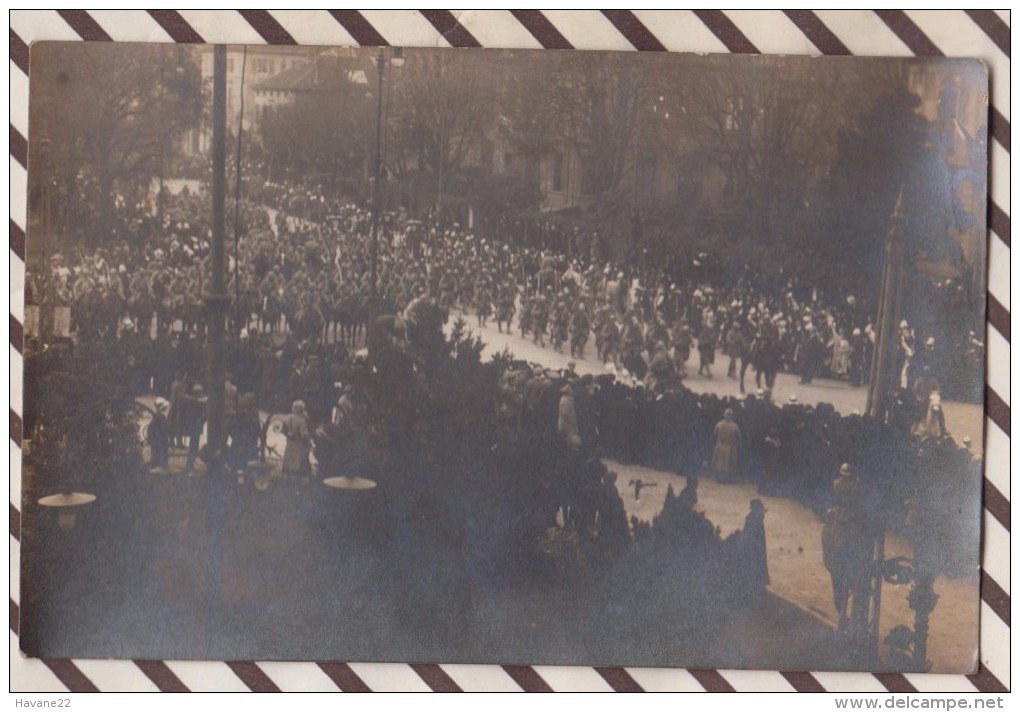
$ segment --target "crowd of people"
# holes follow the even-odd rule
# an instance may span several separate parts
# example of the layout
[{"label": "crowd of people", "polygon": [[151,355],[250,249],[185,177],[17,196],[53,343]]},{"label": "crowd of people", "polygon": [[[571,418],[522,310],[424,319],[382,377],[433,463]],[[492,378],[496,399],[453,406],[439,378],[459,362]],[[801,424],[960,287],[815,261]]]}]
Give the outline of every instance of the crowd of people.
[{"label": "crowd of people", "polygon": [[[599,242],[546,226],[541,240],[565,247],[566,252],[529,243],[492,240],[434,216],[419,222],[394,211],[381,215],[375,288],[378,313],[392,313],[408,324],[425,302],[471,313],[479,325],[488,323],[579,359],[596,358],[610,370],[642,382],[655,394],[673,388],[688,375],[688,363],[695,354],[700,377],[723,377],[719,356],[744,393],[750,369],[756,388],[772,388],[779,371],[797,374],[805,385],[822,376],[845,379],[854,386],[868,383],[876,339],[873,302],[853,295],[821,290],[785,275],[766,276],[704,252],[657,269],[604,259]],[[291,335],[296,342],[356,347],[366,340],[372,289],[372,211],[350,201],[328,198],[321,189],[263,184],[239,210],[239,238],[228,247],[231,332],[257,342],[274,333]],[[161,223],[146,205],[121,205],[121,233],[134,235],[143,248],[125,241],[55,254],[47,268],[29,272],[26,303],[39,306],[40,331],[52,332],[55,313],[66,312],[65,329],[79,339],[108,338],[125,331],[184,341],[201,335],[209,269],[208,196],[187,192],[164,197]],[[926,365],[944,393],[952,387],[960,357],[980,369],[985,347],[972,330],[966,337],[916,329],[904,321],[899,334],[900,386],[911,390]],[[274,221],[262,204],[277,209]]]},{"label": "crowd of people", "polygon": [[[366,342],[372,293],[378,295],[375,313],[395,315],[388,328],[406,331],[428,306],[470,313],[480,326],[488,322],[577,359],[596,358],[611,372],[655,396],[678,389],[696,352],[699,376],[716,377],[717,352],[727,359],[725,376],[739,381],[740,392],[770,392],[780,371],[799,374],[802,384],[824,375],[866,385],[876,341],[872,302],[854,295],[821,290],[785,275],[764,275],[705,253],[655,269],[606,260],[600,239],[548,223],[539,234],[542,243],[560,246],[561,252],[530,240],[493,241],[431,213],[421,222],[396,211],[380,215],[378,253],[373,266],[372,212],[352,201],[327,197],[321,187],[262,184],[237,209],[237,239],[229,246],[230,360],[241,393],[253,393],[258,408],[286,412],[294,400],[304,400],[313,420],[327,419],[352,352]],[[157,215],[147,203],[118,202],[118,233],[133,238],[52,255],[46,267],[28,271],[26,304],[37,307],[36,333],[52,334],[63,311],[65,334],[80,343],[117,341],[130,356],[129,381],[138,393],[148,390],[167,398],[180,371],[195,383],[201,380],[205,297],[208,291],[210,236],[206,193],[185,189],[177,195],[164,195]],[[899,384],[912,410],[909,422],[916,431],[946,430],[938,400],[945,391],[947,360],[941,334],[919,332],[903,321],[898,332]],[[980,369],[984,346],[972,331],[951,343]]]},{"label": "crowd of people", "polygon": [[[862,473],[855,505],[884,527],[902,526],[911,502],[930,502],[923,488],[944,489],[946,502],[979,501],[980,461],[950,436],[938,402],[945,363],[944,335],[898,325],[899,387],[889,424],[837,411],[829,405],[771,401],[778,372],[798,373],[804,384],[824,375],[866,385],[876,337],[870,302],[849,294],[827,293],[783,275],[773,279],[700,252],[685,266],[656,270],[608,260],[571,242],[566,253],[538,245],[496,241],[435,217],[419,222],[394,211],[380,216],[378,252],[374,252],[372,211],[350,201],[330,199],[316,189],[266,185],[238,208],[239,239],[228,247],[229,316],[225,421],[229,445],[224,461],[243,482],[270,448],[270,423],[277,423],[281,475],[299,481],[334,474],[337,462],[363,461],[369,394],[360,387],[372,365],[364,352],[370,324],[396,345],[412,341],[417,324],[455,312],[581,360],[595,358],[606,366],[599,376],[505,360],[493,409],[495,458],[506,458],[507,470],[535,473],[521,511],[534,513],[532,538],[575,532],[586,557],[619,550],[629,542],[679,541],[732,561],[759,596],[768,582],[762,502],[752,506],[743,529],[726,543],[696,507],[698,476],[754,483],[761,495],[793,497],[822,515],[833,502],[832,478],[845,466]],[[70,371],[103,385],[111,397],[156,396],[147,434],[152,468],[166,468],[175,448],[186,452],[185,470],[220,456],[200,449],[204,424],[206,331],[203,316],[211,261],[207,195],[187,192],[165,198],[161,222],[142,206],[122,206],[122,231],[134,231],[139,240],[68,250],[28,274],[27,303],[38,307],[37,334],[26,342],[28,376]],[[665,507],[653,525],[627,519],[620,492],[625,491],[604,457],[685,474],[688,485],[678,494],[668,491]],[[936,528],[929,533],[939,570],[966,570],[971,541],[946,541]],[[693,392],[682,385],[694,354],[701,377],[731,377],[739,383],[740,397]],[[46,393],[26,407],[26,428],[45,420]],[[926,514],[925,522],[970,514],[948,506]],[[979,363],[983,346],[972,333],[962,343]],[[59,309],[69,312],[64,338],[53,339]],[[719,350],[728,361],[725,375],[715,363]],[[636,499],[648,483],[631,482]],[[968,531],[964,521],[948,530]]]}]

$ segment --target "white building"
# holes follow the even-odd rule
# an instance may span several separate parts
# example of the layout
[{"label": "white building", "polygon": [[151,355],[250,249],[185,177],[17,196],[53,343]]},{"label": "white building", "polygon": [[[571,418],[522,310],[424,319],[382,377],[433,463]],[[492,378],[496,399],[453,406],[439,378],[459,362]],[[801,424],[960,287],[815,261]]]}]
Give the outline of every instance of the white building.
[{"label": "white building", "polygon": [[[243,108],[243,127],[246,132],[254,127],[256,86],[266,79],[298,65],[304,64],[316,53],[316,48],[295,46],[227,46],[226,99],[227,131],[236,135]],[[187,153],[206,152],[212,147],[211,116],[203,116],[201,129],[186,138]],[[213,71],[213,45],[203,45],[198,48],[203,90],[211,95]]]},{"label": "white building", "polygon": [[336,48],[318,53],[304,61],[291,63],[288,67],[256,83],[253,87],[253,111],[249,114],[252,128],[257,131],[261,120],[267,110],[292,103],[302,94],[317,94],[344,89],[352,85],[367,85],[368,81],[363,60],[359,60],[352,48]]}]

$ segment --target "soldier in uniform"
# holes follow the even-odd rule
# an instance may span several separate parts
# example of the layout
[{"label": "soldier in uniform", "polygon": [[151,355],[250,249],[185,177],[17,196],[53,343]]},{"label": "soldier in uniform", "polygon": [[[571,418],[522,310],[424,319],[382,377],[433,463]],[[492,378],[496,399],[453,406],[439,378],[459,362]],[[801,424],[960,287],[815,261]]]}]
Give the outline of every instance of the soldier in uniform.
[{"label": "soldier in uniform", "polygon": [[586,345],[589,337],[591,325],[586,311],[583,304],[578,304],[571,318],[570,325],[571,356],[583,359]]},{"label": "soldier in uniform", "polygon": [[716,337],[712,327],[706,326],[702,331],[701,335],[698,340],[699,364],[698,374],[712,378],[711,366],[714,362],[716,343]]},{"label": "soldier in uniform", "polygon": [[642,355],[643,341],[642,327],[636,314],[632,314],[627,322],[622,335],[622,364],[637,380],[642,380],[647,372],[647,366]]},{"label": "soldier in uniform", "polygon": [[479,327],[486,327],[487,319],[492,313],[492,295],[487,276],[482,275],[476,287],[474,298],[476,309],[477,319]]},{"label": "soldier in uniform", "polygon": [[511,332],[511,324],[514,313],[515,294],[512,284],[508,281],[500,291],[496,311],[496,319],[499,332],[502,333],[502,326],[505,322],[507,326],[507,333]]},{"label": "soldier in uniform", "polygon": [[838,616],[838,631],[852,634],[861,634],[867,626],[869,573],[873,557],[873,537],[870,533],[868,523],[861,508],[860,485],[859,477],[844,463],[832,485],[832,499],[834,506],[828,510],[822,532],[823,562],[831,577],[834,603]]},{"label": "soldier in uniform", "polygon": [[528,296],[523,296],[521,306],[521,312],[519,316],[519,329],[521,334],[521,338],[526,338],[532,327],[533,297]]},{"label": "soldier in uniform", "polygon": [[551,315],[550,322],[551,338],[554,348],[557,352],[561,351],[563,343],[567,341],[570,317],[565,301],[561,300],[556,305]]},{"label": "soldier in uniform", "polygon": [[546,297],[542,294],[538,294],[532,303],[531,316],[532,325],[534,330],[533,342],[545,347],[544,335],[548,324],[549,316],[549,309]]},{"label": "soldier in uniform", "polygon": [[686,363],[689,359],[691,355],[692,345],[692,336],[686,321],[681,321],[675,335],[674,341],[676,362],[679,376],[684,379],[687,375],[686,368]]},{"label": "soldier in uniform", "polygon": [[736,363],[738,358],[743,361],[746,357],[746,341],[741,328],[738,322],[734,321],[730,327],[726,334],[726,354],[729,358],[727,376],[732,379],[736,380]]},{"label": "soldier in uniform", "polygon": [[605,364],[604,352],[604,338],[603,333],[607,319],[609,318],[611,310],[607,303],[603,303],[595,312],[592,322],[592,329],[595,335],[595,343],[597,355],[600,360]]}]

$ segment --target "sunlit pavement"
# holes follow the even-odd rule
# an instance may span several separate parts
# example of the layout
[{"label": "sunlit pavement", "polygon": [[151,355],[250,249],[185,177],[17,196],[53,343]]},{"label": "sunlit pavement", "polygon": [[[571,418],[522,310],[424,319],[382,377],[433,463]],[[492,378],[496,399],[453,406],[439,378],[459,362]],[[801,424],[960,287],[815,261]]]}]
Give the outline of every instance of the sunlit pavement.
[{"label": "sunlit pavement", "polygon": [[[501,333],[491,318],[486,326],[479,326],[474,315],[453,313],[447,325],[448,332],[458,315],[463,317],[469,329],[479,336],[486,345],[483,359],[508,349],[517,359],[540,364],[548,368],[563,369],[571,362],[575,362],[575,371],[579,374],[605,374],[607,369],[598,361],[593,339],[589,340],[584,359],[570,357],[569,346],[565,345],[562,352],[556,352],[548,342],[544,348],[532,342],[531,338],[522,339],[518,330],[511,334]],[[849,415],[855,411],[862,413],[866,409],[867,389],[863,387],[853,387],[848,382],[829,379],[816,379],[809,385],[799,384],[799,376],[779,373],[773,389],[773,403],[784,404],[794,395],[801,404],[830,403],[840,414]],[[948,430],[958,441],[970,436],[974,453],[980,456],[983,443],[984,416],[980,405],[942,400],[942,404]],[[712,370],[713,378],[697,375],[699,358],[693,349],[692,354],[686,365],[688,376],[682,383],[696,393],[714,393],[721,396],[736,396],[740,394],[738,381],[726,376],[729,358],[718,352]],[[756,391],[753,370],[748,368],[745,378],[745,388],[749,394]]]},{"label": "sunlit pavement", "polygon": [[[698,487],[699,507],[720,530],[723,537],[742,527],[752,498],[762,499],[766,508],[766,541],[771,582],[770,592],[826,625],[835,628],[837,622],[829,576],[822,562],[821,537],[822,522],[814,512],[791,498],[761,496],[752,483],[724,484],[703,476]],[[930,619],[929,658],[933,663],[933,671],[964,668],[971,661],[977,642],[978,576],[965,579],[938,578],[934,587],[940,599]],[[474,314],[464,314],[466,325],[486,343],[483,359],[508,349],[517,358],[559,370],[574,362],[577,374],[606,374],[606,369],[597,359],[593,342],[589,342],[585,359],[571,357],[567,346],[561,354],[548,345],[541,347],[515,333],[500,333],[493,321],[480,327]],[[679,494],[687,480],[682,475],[606,460],[607,466],[618,473],[617,484],[628,514],[648,522],[661,510],[669,484]],[[852,387],[848,382],[817,378],[811,385],[800,384],[798,375],[778,374],[773,392],[775,403],[785,403],[793,394],[801,404],[831,403],[839,413],[864,412],[867,395],[866,388]],[[983,413],[979,405],[943,401],[948,430],[959,439],[970,436],[975,454],[980,454],[983,432]],[[696,351],[687,363],[688,376],[683,384],[695,392],[738,396],[740,383],[725,376],[729,358],[718,353],[711,378],[696,375],[698,360]],[[913,613],[907,602],[908,586],[883,585],[879,640],[898,624],[913,626]],[[886,557],[911,555],[910,545],[902,537],[889,535],[886,540]],[[640,502],[628,482],[634,478],[653,485],[642,489]],[[745,388],[751,393],[756,389],[752,370],[746,374]],[[453,314],[446,328],[450,328],[459,314]],[[965,630],[974,630],[972,637],[961,636]]]}]

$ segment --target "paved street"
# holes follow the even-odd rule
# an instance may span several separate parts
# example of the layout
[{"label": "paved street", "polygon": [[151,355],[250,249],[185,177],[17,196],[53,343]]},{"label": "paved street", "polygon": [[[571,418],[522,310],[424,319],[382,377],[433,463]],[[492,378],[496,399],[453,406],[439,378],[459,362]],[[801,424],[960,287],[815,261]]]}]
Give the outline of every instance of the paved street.
[{"label": "paved street", "polygon": [[[790,498],[759,495],[752,483],[722,484],[709,477],[700,477],[698,491],[698,507],[720,529],[722,538],[742,527],[752,499],[760,498],[765,506],[766,545],[772,592],[834,628],[838,620],[833,604],[830,578],[822,562],[821,537],[822,521],[811,510]],[[977,645],[977,630],[969,638],[962,634],[976,617],[974,607],[978,606],[978,576],[965,579],[937,578],[935,589],[940,598],[931,618],[929,649],[935,670],[956,669],[970,660]],[[662,509],[667,488],[671,485],[678,494],[686,483],[686,476],[606,460],[606,465],[618,474],[618,488],[628,514],[650,522]],[[909,587],[885,584],[883,588],[880,639],[896,624],[913,625],[913,616],[906,599]],[[900,536],[888,535],[886,539],[886,557],[911,556],[910,545]],[[635,499],[634,489],[625,486],[633,478],[655,486],[642,488],[640,501]]]},{"label": "paved street", "polygon": [[[814,512],[791,498],[759,496],[753,484],[721,484],[710,478],[702,478],[699,487],[699,506],[713,523],[720,527],[723,537],[742,527],[751,499],[762,498],[766,508],[766,536],[772,593],[815,617],[820,623],[834,628],[838,619],[834,610],[830,578],[822,563],[821,540],[822,522]],[[970,638],[960,634],[976,616],[973,610],[979,604],[977,575],[967,579],[937,578],[935,589],[941,600],[931,617],[929,647],[934,670],[960,667],[971,659],[977,644],[977,630]],[[669,484],[678,494],[686,482],[685,476],[607,460],[606,465],[619,474],[618,486],[629,516],[633,515],[648,522],[661,510]],[[577,373],[605,373],[590,342],[586,359],[575,359],[550,347],[543,348],[516,334],[500,333],[492,323],[480,328],[473,314],[464,318],[486,344],[485,357],[509,349],[515,357],[555,368],[564,368],[574,360]],[[864,410],[867,390],[829,379],[816,379],[812,385],[801,385],[797,376],[779,373],[774,391],[777,402],[784,402],[794,393],[801,403],[829,402],[841,413]],[[947,426],[956,437],[970,436],[979,455],[984,417],[978,405],[944,402]],[[697,375],[697,354],[686,364],[690,376],[683,383],[694,391],[737,396],[739,384],[725,375],[728,358],[718,355],[712,379]],[[913,616],[906,599],[909,587],[884,584],[880,639],[896,624],[913,625]],[[886,541],[886,557],[911,555],[909,544],[902,537],[889,535]],[[635,499],[633,488],[625,486],[632,478],[656,485],[643,489],[640,502]],[[753,377],[749,371],[747,388],[753,390]]]},{"label": "paved street", "polygon": [[[480,336],[486,345],[484,358],[508,349],[516,358],[558,369],[566,367],[569,362],[575,361],[578,374],[601,374],[606,372],[596,355],[593,339],[589,341],[585,359],[571,358],[567,346],[561,354],[548,345],[544,349],[528,339],[522,339],[517,330],[512,334],[500,333],[493,321],[480,328],[473,313],[464,316],[469,328]],[[811,385],[800,385],[798,376],[780,373],[777,377],[773,393],[774,403],[785,403],[791,395],[796,395],[799,403],[831,403],[838,412],[845,414],[865,411],[867,396],[867,388],[850,386],[848,382],[829,379],[815,379]],[[951,434],[959,440],[966,436],[971,437],[974,453],[980,455],[983,442],[984,417],[980,405],[942,401],[946,423]],[[712,378],[697,375],[698,358],[695,350],[687,364],[688,377],[684,381],[684,385],[694,391],[736,396],[740,393],[738,382],[725,376],[729,359],[718,352]],[[745,386],[750,393],[755,391],[753,372],[749,369],[746,375]],[[449,327],[457,315],[452,315]]]}]

